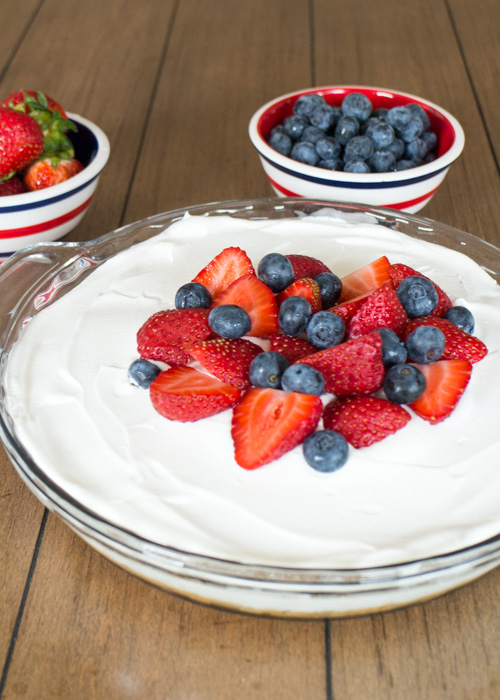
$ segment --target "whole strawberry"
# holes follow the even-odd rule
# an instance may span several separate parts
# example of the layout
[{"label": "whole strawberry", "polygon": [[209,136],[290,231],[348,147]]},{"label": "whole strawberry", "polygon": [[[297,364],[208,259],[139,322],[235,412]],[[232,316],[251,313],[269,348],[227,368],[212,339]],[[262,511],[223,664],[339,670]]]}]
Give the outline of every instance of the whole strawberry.
[{"label": "whole strawberry", "polygon": [[0,182],[0,196],[11,196],[11,195],[24,193],[26,190],[20,178],[14,176]]},{"label": "whole strawberry", "polygon": [[22,180],[26,190],[33,191],[43,189],[60,183],[72,177],[83,170],[83,165],[75,158],[69,159],[52,157],[48,157],[37,160],[29,165],[23,174]]},{"label": "whole strawberry", "polygon": [[8,108],[0,108],[0,180],[5,179],[17,171],[22,169],[38,158],[42,154],[44,146],[44,138],[41,128],[34,119],[27,115]]}]

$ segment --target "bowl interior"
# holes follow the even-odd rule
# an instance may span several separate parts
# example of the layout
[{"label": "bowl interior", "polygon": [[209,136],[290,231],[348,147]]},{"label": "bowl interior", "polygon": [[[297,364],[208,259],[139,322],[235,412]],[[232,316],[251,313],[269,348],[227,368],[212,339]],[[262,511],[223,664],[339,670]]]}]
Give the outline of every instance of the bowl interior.
[{"label": "bowl interior", "polygon": [[363,94],[371,100],[374,110],[380,108],[390,108],[414,102],[420,105],[428,115],[431,123],[431,128],[436,134],[438,138],[437,157],[441,156],[449,150],[455,141],[455,130],[452,124],[443,113],[428,103],[410,95],[376,88],[364,87],[326,87],[328,88],[311,89],[289,95],[272,103],[262,114],[257,124],[257,130],[260,137],[266,141],[272,129],[293,113],[293,107],[298,98],[303,95],[315,93],[322,95],[329,106],[339,107],[346,95],[352,92],[358,92]]},{"label": "bowl interior", "polygon": [[71,132],[68,134],[75,150],[75,157],[86,167],[93,161],[97,154],[98,150],[98,142],[96,137],[92,131],[84,124],[75,119],[73,119],[78,128],[78,132]]}]

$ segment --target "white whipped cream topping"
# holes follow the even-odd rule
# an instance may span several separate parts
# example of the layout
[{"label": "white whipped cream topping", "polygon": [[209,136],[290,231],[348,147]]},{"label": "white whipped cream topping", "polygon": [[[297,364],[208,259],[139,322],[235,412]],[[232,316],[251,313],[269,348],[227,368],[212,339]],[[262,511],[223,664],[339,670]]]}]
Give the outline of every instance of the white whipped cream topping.
[{"label": "white whipped cream topping", "polygon": [[[97,268],[75,288],[39,313],[24,329],[9,358],[6,380],[9,407],[20,441],[48,476],[77,500],[106,519],[155,542],[192,552],[243,562],[298,567],[364,567],[402,562],[452,551],[496,535],[500,530],[500,432],[498,428],[498,397],[500,393],[500,289],[488,274],[466,256],[433,244],[415,240],[383,226],[312,217],[300,220],[246,221],[226,217],[187,217],[156,237],[124,251]],[[390,261],[408,264],[435,280],[457,304],[468,306],[476,318],[476,333],[489,347],[488,357],[474,366],[469,387],[451,418],[432,426],[415,416],[402,431],[366,449],[350,449],[349,463],[332,475],[319,474],[305,464],[300,447],[262,468],[248,472],[236,465],[230,433],[231,411],[195,423],[181,424],[163,419],[151,406],[148,392],[130,384],[126,370],[137,356],[136,331],[150,315],[162,308],[173,308],[175,292],[226,246],[240,245],[256,265],[266,252],[301,253],[322,259],[340,277],[386,253]]]}]

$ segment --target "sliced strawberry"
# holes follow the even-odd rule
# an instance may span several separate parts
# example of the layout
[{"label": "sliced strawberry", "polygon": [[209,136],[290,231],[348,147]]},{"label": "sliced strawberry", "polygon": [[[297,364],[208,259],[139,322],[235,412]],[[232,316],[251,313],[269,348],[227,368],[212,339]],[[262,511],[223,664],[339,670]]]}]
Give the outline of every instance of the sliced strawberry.
[{"label": "sliced strawberry", "polygon": [[174,367],[160,373],[150,386],[150,395],[154,408],[167,419],[183,422],[191,422],[214,415],[235,405],[239,399],[242,392],[237,388],[191,367]]},{"label": "sliced strawberry", "polygon": [[206,369],[217,378],[242,390],[250,387],[249,374],[249,368],[252,361],[262,350],[259,346],[252,342],[242,338],[235,339],[217,338],[204,341],[189,348],[189,354]]},{"label": "sliced strawberry", "polygon": [[417,365],[426,378],[426,389],[419,399],[409,406],[418,416],[432,424],[443,421],[452,413],[466,388],[472,372],[472,364],[466,360],[454,359],[456,360],[443,360],[427,365]]},{"label": "sliced strawberry", "polygon": [[402,338],[405,340],[413,329],[421,325],[431,325],[437,327],[444,333],[446,341],[445,349],[441,357],[442,360],[453,359],[462,359],[467,360],[472,364],[481,360],[487,355],[488,351],[486,345],[476,337],[465,332],[446,319],[431,315],[431,316],[415,318],[410,321],[407,325]]},{"label": "sliced strawberry", "polygon": [[339,432],[355,448],[366,447],[385,438],[403,428],[411,418],[410,413],[400,406],[383,399],[370,396],[361,396],[337,399],[332,401],[325,407],[323,417],[324,427]]},{"label": "sliced strawberry", "polygon": [[370,294],[369,294],[359,309],[350,320],[348,332],[348,338],[357,338],[379,328],[388,327],[399,335],[403,332],[408,322],[408,317],[391,283],[386,283]]},{"label": "sliced strawberry", "polygon": [[324,272],[331,272],[330,268],[321,261],[313,257],[299,254],[291,254],[286,256],[292,264],[296,280],[303,278],[313,278],[317,275]]},{"label": "sliced strawberry", "polygon": [[218,295],[212,306],[217,306],[223,304],[232,304],[243,307],[251,317],[251,330],[248,335],[256,337],[267,338],[278,330],[278,308],[275,296],[269,287],[253,274],[246,274],[236,280],[224,291]]},{"label": "sliced strawberry", "polygon": [[208,324],[208,309],[194,308],[192,309],[179,309],[159,311],[151,316],[138,331],[137,338],[138,351],[142,359],[161,361],[173,366],[182,366],[188,364],[192,359],[188,352],[188,348],[193,345],[209,338],[212,334]]},{"label": "sliced strawberry", "polygon": [[390,263],[386,255],[381,257],[341,278],[342,284],[342,291],[339,299],[339,303],[346,301],[365,293],[373,291],[379,287],[390,279]]},{"label": "sliced strawberry", "polygon": [[254,469],[277,459],[301,443],[316,428],[322,413],[322,403],[320,397],[275,389],[250,388],[245,393],[240,402],[233,410],[232,428],[231,432],[234,444],[236,462],[245,469]]},{"label": "sliced strawberry", "polygon": [[321,292],[318,284],[313,278],[301,278],[298,279],[290,285],[277,296],[278,308],[283,301],[283,300],[291,296],[300,296],[305,298],[310,302],[312,314],[322,309]]},{"label": "sliced strawberry", "polygon": [[270,350],[282,354],[288,361],[291,364],[307,356],[317,352],[317,348],[304,338],[288,336],[279,332],[269,337],[270,345]]},{"label": "sliced strawberry", "polygon": [[352,299],[330,307],[328,310],[335,313],[344,320],[347,334],[348,333],[350,322],[352,318],[360,308],[371,292],[367,292]]},{"label": "sliced strawberry", "polygon": [[214,299],[230,285],[236,280],[244,275],[251,274],[255,275],[255,271],[252,263],[246,252],[238,247],[228,247],[222,251],[204,268],[200,271],[192,281],[197,282],[206,287]]},{"label": "sliced strawberry", "polygon": [[453,305],[449,297],[434,281],[409,266],[400,263],[396,263],[390,266],[389,273],[396,290],[405,277],[416,276],[423,277],[432,282],[438,295],[438,303],[436,308],[434,314],[438,316],[443,316]]},{"label": "sliced strawberry", "polygon": [[382,361],[382,341],[378,333],[351,340],[321,351],[301,359],[302,363],[310,365],[321,372],[325,380],[325,391],[340,396],[364,395],[373,393],[381,388],[384,376],[384,367]]}]

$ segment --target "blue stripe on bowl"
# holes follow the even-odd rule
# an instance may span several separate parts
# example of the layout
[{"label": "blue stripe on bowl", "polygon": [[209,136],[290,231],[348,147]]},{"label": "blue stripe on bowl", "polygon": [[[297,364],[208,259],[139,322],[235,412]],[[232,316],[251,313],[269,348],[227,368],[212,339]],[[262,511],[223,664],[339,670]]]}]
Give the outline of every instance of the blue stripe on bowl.
[{"label": "blue stripe on bowl", "polygon": [[64,200],[85,189],[95,180],[99,177],[100,173],[98,173],[92,178],[80,186],[65,193],[40,201],[12,206],[0,207],[0,214],[5,213],[15,213],[48,206],[56,202]]}]

